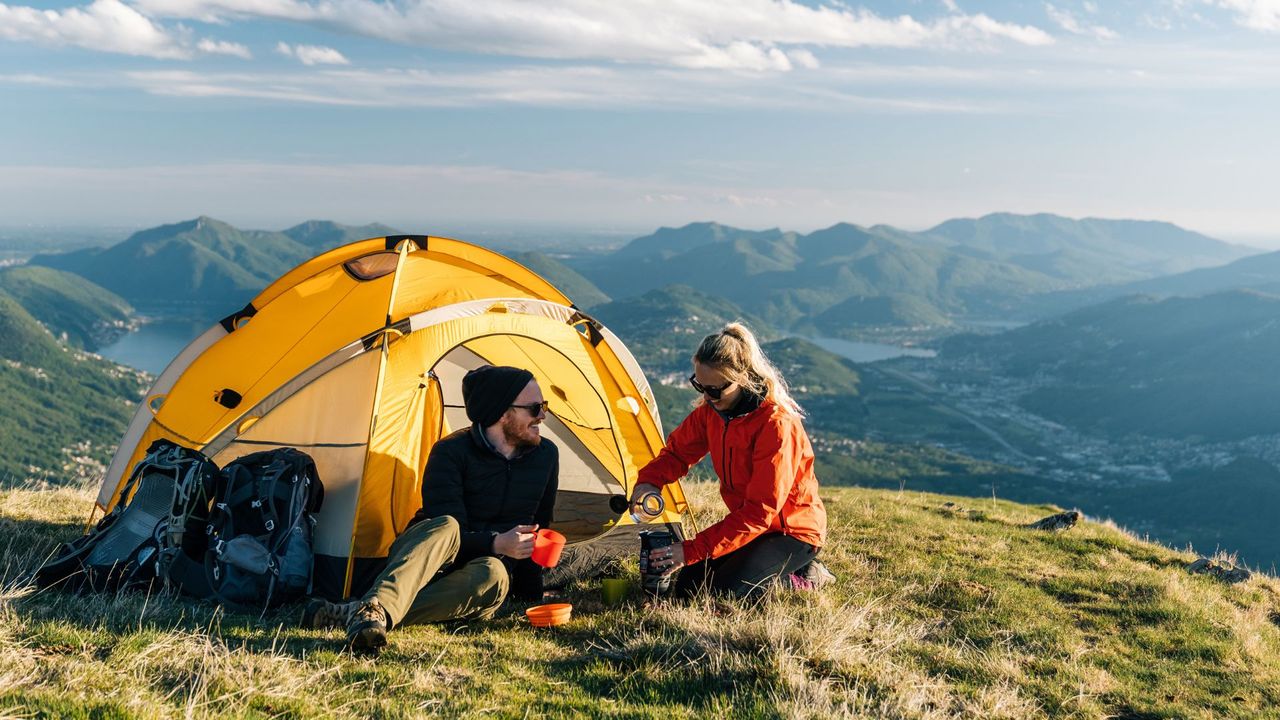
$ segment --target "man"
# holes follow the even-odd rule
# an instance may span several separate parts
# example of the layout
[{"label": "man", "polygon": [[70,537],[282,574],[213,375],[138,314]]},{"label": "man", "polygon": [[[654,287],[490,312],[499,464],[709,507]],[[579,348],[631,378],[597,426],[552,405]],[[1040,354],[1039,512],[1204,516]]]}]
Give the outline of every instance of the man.
[{"label": "man", "polygon": [[353,650],[376,652],[387,644],[387,630],[404,625],[492,617],[511,589],[522,598],[539,599],[542,594],[542,569],[529,560],[537,528],[550,526],[558,485],[558,448],[539,434],[547,405],[530,371],[504,366],[484,366],[466,373],[462,383],[464,406],[472,425],[439,440],[430,451],[422,483],[423,506],[390,548],[387,566],[360,600],[341,604],[314,599],[303,612],[302,626],[312,628],[346,626],[348,644]]}]

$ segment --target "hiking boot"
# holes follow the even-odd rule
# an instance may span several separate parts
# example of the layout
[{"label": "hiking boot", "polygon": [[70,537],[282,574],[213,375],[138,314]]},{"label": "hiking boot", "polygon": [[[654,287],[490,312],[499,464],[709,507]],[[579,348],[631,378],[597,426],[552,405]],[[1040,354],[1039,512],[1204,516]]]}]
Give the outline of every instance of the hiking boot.
[{"label": "hiking boot", "polygon": [[341,629],[346,627],[361,603],[359,600],[340,603],[334,603],[320,598],[316,598],[309,601],[304,608],[300,621],[300,627],[304,629]]},{"label": "hiking boot", "polygon": [[388,615],[376,597],[369,600],[356,603],[357,607],[347,623],[347,644],[353,651],[360,652],[377,653],[388,644],[387,635]]},{"label": "hiking boot", "polygon": [[837,578],[825,565],[815,558],[807,565],[791,576],[797,580],[801,580],[801,584],[793,584],[794,588],[808,590],[819,590],[835,582]]}]

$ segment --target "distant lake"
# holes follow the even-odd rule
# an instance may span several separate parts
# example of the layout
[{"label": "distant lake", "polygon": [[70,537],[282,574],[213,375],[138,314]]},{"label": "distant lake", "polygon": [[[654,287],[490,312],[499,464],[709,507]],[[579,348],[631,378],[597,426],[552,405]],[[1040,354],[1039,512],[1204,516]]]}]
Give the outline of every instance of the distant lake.
[{"label": "distant lake", "polygon": [[[110,344],[96,351],[105,358],[158,375],[183,348],[214,323],[207,321],[196,321],[184,319],[156,319],[141,325],[137,331],[126,334]],[[807,337],[805,339],[827,350],[859,363],[866,363],[901,357],[936,357],[934,350],[875,343],[849,341],[837,338]]]},{"label": "distant lake", "polygon": [[183,348],[214,323],[207,321],[196,321],[184,319],[158,319],[143,324],[137,331],[126,334],[111,344],[100,348],[97,353],[110,360],[158,375]]},{"label": "distant lake", "polygon": [[962,325],[977,328],[1000,330],[1001,331],[1015,329],[1026,326],[1029,323],[1025,321],[1007,320],[977,320],[960,318],[958,322]]},{"label": "distant lake", "polygon": [[812,337],[804,338],[828,351],[842,356],[859,363],[867,363],[901,357],[918,357],[931,358],[936,356],[936,350],[906,347],[878,343],[858,342],[834,338]]}]

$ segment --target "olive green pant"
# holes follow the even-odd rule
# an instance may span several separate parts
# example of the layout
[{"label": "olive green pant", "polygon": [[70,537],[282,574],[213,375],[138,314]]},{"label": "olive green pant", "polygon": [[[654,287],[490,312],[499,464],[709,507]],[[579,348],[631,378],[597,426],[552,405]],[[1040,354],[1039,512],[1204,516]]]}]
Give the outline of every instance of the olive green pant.
[{"label": "olive green pant", "polygon": [[481,557],[439,574],[456,559],[460,544],[460,526],[453,517],[443,516],[418,522],[410,527],[395,540],[390,549],[387,565],[363,599],[377,598],[389,616],[388,628],[402,625],[433,623],[461,619],[487,619],[492,617],[506,597],[509,587],[508,574],[500,559],[490,556]]}]

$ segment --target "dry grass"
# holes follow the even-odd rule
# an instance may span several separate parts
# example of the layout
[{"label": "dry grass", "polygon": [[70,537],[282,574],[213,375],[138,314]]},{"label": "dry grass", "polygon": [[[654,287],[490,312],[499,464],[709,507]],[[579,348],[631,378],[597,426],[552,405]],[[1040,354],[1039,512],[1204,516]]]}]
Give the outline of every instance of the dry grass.
[{"label": "dry grass", "polygon": [[[1021,528],[1052,508],[848,488],[827,493],[832,535],[822,556],[841,581],[822,594],[777,592],[754,604],[702,597],[692,602],[644,604],[636,595],[620,608],[603,608],[593,582],[569,587],[576,618],[562,629],[529,629],[518,612],[478,626],[409,628],[394,634],[392,647],[377,661],[341,652],[339,635],[292,629],[293,609],[259,619],[165,597],[115,596],[81,597],[35,592],[19,578],[60,539],[77,533],[92,501],[86,491],[0,491],[0,717],[612,717],[623,718],[758,717],[1016,718],[1267,717],[1280,703],[1280,584],[1265,575],[1233,587],[1182,570],[1195,556],[1139,541],[1112,527],[1088,522],[1058,535]],[[721,506],[714,486],[700,482],[687,488],[703,526],[715,520]],[[974,507],[944,507],[947,500]]]}]

